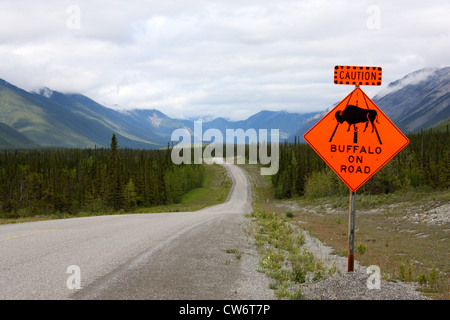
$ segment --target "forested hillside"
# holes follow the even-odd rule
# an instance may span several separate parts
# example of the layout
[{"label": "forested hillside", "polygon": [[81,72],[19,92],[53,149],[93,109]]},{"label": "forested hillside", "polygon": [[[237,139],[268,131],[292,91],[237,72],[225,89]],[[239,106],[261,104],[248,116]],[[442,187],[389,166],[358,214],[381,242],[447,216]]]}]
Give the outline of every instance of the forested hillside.
[{"label": "forested hillside", "polygon": [[202,185],[204,168],[200,165],[174,165],[171,160],[170,150],[136,150],[119,148],[115,134],[111,141],[111,148],[39,150],[27,151],[4,152],[0,154],[0,217],[19,217],[40,214],[63,213],[76,214],[81,211],[100,212],[127,210],[135,206],[149,206],[179,202],[183,194],[192,189]]},{"label": "forested hillside", "polygon": [[[446,130],[430,130],[408,135],[410,143],[357,191],[372,194],[392,192],[402,188],[421,187],[427,187],[435,189],[444,189],[449,187],[450,175],[450,135],[447,124]],[[288,198],[300,195],[319,196],[337,194],[348,194],[348,188],[315,152],[310,146],[304,143],[293,143],[280,145],[280,165],[278,173],[272,179],[275,190],[275,197],[280,198]]]},{"label": "forested hillside", "polygon": [[[67,213],[77,215],[80,211],[105,212],[128,210],[137,206],[149,206],[179,202],[183,194],[202,185],[205,168],[201,165],[174,165],[171,159],[171,150],[138,150],[118,147],[117,138],[113,135],[110,148],[36,150],[5,152],[0,154],[0,217],[18,217],[42,214]],[[410,143],[396,156],[357,191],[370,194],[387,193],[404,188],[426,187],[436,189],[445,189],[449,187],[450,175],[450,134],[447,126],[444,130],[429,130],[409,135]],[[278,173],[272,177],[276,198],[286,198],[301,195],[318,196],[348,193],[348,188],[314,151],[308,144],[295,142],[280,144],[280,161]]]}]

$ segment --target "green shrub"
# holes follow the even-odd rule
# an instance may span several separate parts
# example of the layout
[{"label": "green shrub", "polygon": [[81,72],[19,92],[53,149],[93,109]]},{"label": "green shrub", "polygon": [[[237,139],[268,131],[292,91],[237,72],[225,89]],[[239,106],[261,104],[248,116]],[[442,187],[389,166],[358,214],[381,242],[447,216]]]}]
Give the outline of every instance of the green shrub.
[{"label": "green shrub", "polygon": [[293,218],[294,216],[293,212],[289,211],[286,211],[285,213],[285,217],[288,218]]},{"label": "green shrub", "polygon": [[338,195],[348,194],[348,189],[345,185],[334,172],[330,169],[323,169],[325,170],[313,172],[307,180],[305,187],[305,195],[312,198],[317,198],[325,196]]}]

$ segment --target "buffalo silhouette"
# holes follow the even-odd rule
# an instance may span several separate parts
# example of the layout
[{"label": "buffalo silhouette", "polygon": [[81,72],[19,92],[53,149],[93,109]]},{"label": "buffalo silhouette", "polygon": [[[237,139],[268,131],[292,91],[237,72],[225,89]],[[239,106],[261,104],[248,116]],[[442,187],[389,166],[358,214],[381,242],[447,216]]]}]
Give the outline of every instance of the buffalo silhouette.
[{"label": "buffalo silhouette", "polygon": [[333,139],[339,125],[346,121],[349,125],[347,131],[348,132],[353,124],[354,130],[354,143],[357,143],[357,130],[356,123],[364,123],[366,124],[363,132],[365,132],[368,126],[369,122],[372,124],[372,134],[375,130],[379,143],[382,144],[378,131],[375,125],[375,121],[379,124],[377,110],[364,109],[353,105],[347,105],[345,109],[341,111],[337,111],[335,114],[335,117],[338,123],[335,128],[329,141],[330,143]]},{"label": "buffalo silhouette", "polygon": [[363,109],[353,105],[348,105],[344,110],[336,112],[335,117],[338,122],[342,124],[345,120],[349,125],[347,130],[348,132],[353,124],[355,132],[357,131],[356,124],[359,123],[365,123],[366,125],[363,132],[365,132],[368,126],[369,122],[372,124],[372,133],[375,129],[375,120],[378,124],[378,116],[376,110]]}]

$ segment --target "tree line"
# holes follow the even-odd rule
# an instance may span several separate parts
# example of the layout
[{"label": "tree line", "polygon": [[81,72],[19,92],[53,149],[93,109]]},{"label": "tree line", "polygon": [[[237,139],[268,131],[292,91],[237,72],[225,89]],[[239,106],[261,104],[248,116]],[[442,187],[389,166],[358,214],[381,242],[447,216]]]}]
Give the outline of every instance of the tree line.
[{"label": "tree line", "polygon": [[[424,187],[435,189],[444,189],[449,188],[450,175],[449,132],[447,126],[447,130],[439,131],[431,129],[407,135],[411,142],[361,187],[358,192],[369,194],[389,193],[401,189]],[[288,198],[301,195],[318,196],[338,194],[348,194],[348,188],[307,143],[299,143],[296,138],[295,143],[285,143],[280,146],[280,163],[278,173],[272,177],[276,198]]]},{"label": "tree line", "polygon": [[[110,148],[67,149],[14,151],[5,151],[0,154],[0,217],[16,217],[43,214],[63,213],[76,214],[81,211],[94,212],[102,212],[128,210],[134,207],[153,206],[180,202],[183,195],[193,189],[203,185],[204,169],[203,165],[187,164],[175,165],[171,158],[171,148],[156,150],[142,150],[119,148],[117,138],[113,135]],[[449,189],[450,173],[449,134],[448,129],[443,131],[428,130],[408,135],[410,143],[357,191],[372,194],[387,193],[406,188],[426,187],[436,189]],[[317,196],[340,194],[348,194],[348,188],[307,143],[299,143],[296,138],[294,143],[282,143],[279,148],[279,171],[271,177],[276,198],[287,198],[304,195]]]},{"label": "tree line", "polygon": [[15,217],[42,214],[65,213],[76,214],[82,211],[91,211],[95,212],[128,210],[136,206],[150,206],[180,202],[182,196],[190,190],[202,186],[205,168],[201,165],[176,165],[172,163],[170,149],[158,150],[139,150],[119,148],[117,138],[113,135],[110,148],[68,149],[16,151],[5,151],[0,154],[0,201],[1,217]]}]

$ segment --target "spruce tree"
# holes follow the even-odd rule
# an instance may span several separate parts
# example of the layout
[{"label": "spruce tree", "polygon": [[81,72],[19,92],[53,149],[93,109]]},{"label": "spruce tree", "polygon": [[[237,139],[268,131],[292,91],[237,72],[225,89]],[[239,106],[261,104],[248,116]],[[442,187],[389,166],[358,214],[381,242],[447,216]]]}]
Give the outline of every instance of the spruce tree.
[{"label": "spruce tree", "polygon": [[110,157],[108,162],[108,166],[107,201],[109,206],[115,210],[119,210],[124,208],[124,190],[122,178],[121,165],[121,161],[120,156],[118,150],[118,141],[114,133],[111,140],[111,152]]}]

